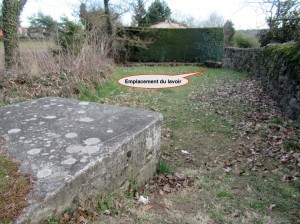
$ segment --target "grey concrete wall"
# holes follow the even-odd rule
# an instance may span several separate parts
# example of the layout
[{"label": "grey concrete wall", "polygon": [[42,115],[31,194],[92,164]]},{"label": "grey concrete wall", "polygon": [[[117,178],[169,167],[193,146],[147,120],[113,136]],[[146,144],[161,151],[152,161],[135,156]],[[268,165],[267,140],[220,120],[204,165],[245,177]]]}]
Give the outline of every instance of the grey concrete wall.
[{"label": "grey concrete wall", "polygon": [[224,53],[223,64],[224,68],[230,69],[246,73],[250,75],[254,78],[262,81],[266,91],[274,100],[278,102],[280,106],[286,115],[293,119],[300,119],[300,60],[296,60],[298,56],[295,53],[299,47],[299,43],[294,44],[278,45],[273,45],[262,48],[247,49],[235,48],[225,48]]}]

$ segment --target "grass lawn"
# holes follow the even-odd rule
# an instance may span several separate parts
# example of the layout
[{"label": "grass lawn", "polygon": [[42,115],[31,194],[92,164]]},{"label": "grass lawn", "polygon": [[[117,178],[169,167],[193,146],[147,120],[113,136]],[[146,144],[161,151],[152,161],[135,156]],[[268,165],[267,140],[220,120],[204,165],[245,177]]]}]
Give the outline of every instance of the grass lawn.
[{"label": "grass lawn", "polygon": [[[293,153],[300,151],[299,134],[299,124],[288,120],[277,111],[272,102],[262,95],[258,82],[251,80],[244,74],[232,71],[208,69],[202,74],[189,77],[190,83],[183,87],[161,90],[146,90],[127,88],[116,84],[119,78],[133,74],[177,74],[198,71],[204,69],[197,67],[117,67],[115,73],[106,84],[98,85],[94,92],[80,84],[80,100],[90,101],[150,110],[162,113],[164,117],[161,146],[163,163],[160,167],[163,172],[172,170],[191,177],[194,181],[193,186],[185,188],[180,191],[162,195],[151,193],[146,186],[143,190],[143,194],[149,197],[151,202],[149,207],[142,207],[136,204],[134,198],[125,194],[117,196],[118,206],[113,206],[112,197],[99,194],[95,199],[96,203],[92,207],[97,211],[99,223],[236,223],[296,223],[300,221],[300,200],[299,168],[293,159]],[[50,217],[46,223],[59,223],[60,217]],[[71,208],[63,215],[67,216],[71,214]],[[82,205],[84,209],[89,209],[89,205]],[[0,162],[0,171],[4,168]]]},{"label": "grass lawn", "polygon": [[[299,151],[299,126],[273,111],[274,105],[266,99],[267,107],[258,105],[260,94],[253,84],[257,84],[243,74],[232,71],[207,69],[204,74],[194,76],[189,78],[191,84],[179,88],[160,90],[150,90],[132,89],[119,86],[116,82],[118,78],[132,74],[177,74],[201,70],[199,67],[132,67],[130,68],[118,68],[110,83],[98,87],[96,91],[83,90],[80,99],[156,111],[162,113],[164,117],[162,144],[163,159],[170,169],[192,176],[195,181],[194,186],[179,193],[173,193],[166,196],[151,195],[153,208],[146,212],[141,211],[138,207],[127,208],[130,214],[127,218],[131,223],[295,223],[300,220],[299,180],[283,181],[285,177],[299,172],[299,168],[289,164],[285,165],[272,156],[268,156],[270,145],[275,148],[279,145],[282,150],[288,151],[292,148],[284,148],[284,142],[293,141]],[[295,131],[286,138],[267,144],[268,139],[281,134],[281,128]],[[107,218],[108,223],[123,223],[124,217]],[[269,114],[266,120],[261,118],[259,112],[263,115]],[[275,125],[278,131],[269,130]],[[183,154],[182,150],[186,151],[190,154]]]},{"label": "grass lawn", "polygon": [[[44,52],[55,46],[53,42],[49,41],[45,41],[29,40],[20,40],[19,45],[20,43],[20,49],[21,57],[24,53],[33,52]],[[3,40],[1,40],[0,43],[0,69],[4,67],[4,49]]]}]

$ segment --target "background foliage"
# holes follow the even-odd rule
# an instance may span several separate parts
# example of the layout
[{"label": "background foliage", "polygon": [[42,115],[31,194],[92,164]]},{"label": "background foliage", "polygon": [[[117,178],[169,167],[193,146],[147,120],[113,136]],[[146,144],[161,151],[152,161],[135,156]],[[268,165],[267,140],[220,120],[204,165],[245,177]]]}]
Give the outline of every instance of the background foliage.
[{"label": "background foliage", "polygon": [[269,28],[268,30],[262,30],[259,34],[259,40],[262,46],[265,46],[270,43],[284,43],[290,41],[300,41],[300,2],[297,0],[266,0],[266,4],[271,4],[272,8],[270,9],[274,9],[275,13],[271,12],[267,19],[267,21]]},{"label": "background foliage", "polygon": [[171,14],[171,10],[165,1],[161,0],[155,0],[149,7],[145,15],[140,21],[140,26],[150,26],[166,20],[170,19]]},{"label": "background foliage", "polygon": [[259,47],[259,43],[257,39],[255,37],[249,36],[242,32],[236,32],[233,37],[233,44],[235,47],[242,48],[252,48]]}]

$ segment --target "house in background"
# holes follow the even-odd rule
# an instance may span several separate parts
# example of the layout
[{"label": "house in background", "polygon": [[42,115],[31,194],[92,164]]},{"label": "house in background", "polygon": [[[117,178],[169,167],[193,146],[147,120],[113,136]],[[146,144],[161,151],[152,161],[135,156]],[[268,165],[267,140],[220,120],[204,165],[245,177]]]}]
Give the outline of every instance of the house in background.
[{"label": "house in background", "polygon": [[173,23],[168,20],[165,20],[165,22],[161,22],[157,24],[155,24],[149,27],[152,28],[187,28],[187,27],[177,23]]},{"label": "house in background", "polygon": [[[18,31],[18,35],[19,37],[24,36],[26,37],[27,35],[27,29],[22,27],[19,27],[17,33]],[[0,38],[4,37],[3,36],[3,30],[0,26]]]},{"label": "house in background", "polygon": [[27,33],[27,28],[21,27],[21,25],[18,29],[18,36],[21,37],[27,37],[28,36]]}]

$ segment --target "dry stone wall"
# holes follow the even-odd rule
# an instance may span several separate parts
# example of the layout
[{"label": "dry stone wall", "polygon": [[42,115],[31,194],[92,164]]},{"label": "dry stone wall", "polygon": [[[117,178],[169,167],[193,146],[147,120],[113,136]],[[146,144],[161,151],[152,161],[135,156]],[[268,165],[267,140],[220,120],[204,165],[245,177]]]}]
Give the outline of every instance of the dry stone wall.
[{"label": "dry stone wall", "polygon": [[246,49],[236,48],[225,48],[224,52],[223,65],[226,69],[231,69],[247,73],[254,78],[262,81],[267,92],[270,96],[278,102],[280,106],[287,115],[293,119],[300,119],[300,42],[296,43],[291,43],[274,45],[270,45],[263,48]]}]

